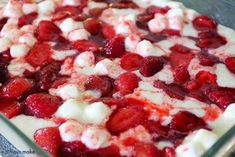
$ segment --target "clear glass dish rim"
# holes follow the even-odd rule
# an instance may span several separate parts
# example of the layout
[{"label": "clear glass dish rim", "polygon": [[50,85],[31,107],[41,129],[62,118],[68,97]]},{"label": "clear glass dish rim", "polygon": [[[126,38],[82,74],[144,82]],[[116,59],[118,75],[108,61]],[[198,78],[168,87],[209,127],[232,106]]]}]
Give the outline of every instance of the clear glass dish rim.
[{"label": "clear glass dish rim", "polygon": [[[0,119],[2,119],[5,124],[15,133],[18,134],[22,141],[26,143],[29,146],[41,157],[48,157],[50,156],[46,153],[40,148],[30,139],[21,131],[14,125],[11,121],[1,114],[0,115]],[[201,157],[212,157],[216,156],[220,149],[221,148],[228,143],[230,139],[235,136],[235,124],[231,129],[224,134],[211,148],[204,153]]]}]

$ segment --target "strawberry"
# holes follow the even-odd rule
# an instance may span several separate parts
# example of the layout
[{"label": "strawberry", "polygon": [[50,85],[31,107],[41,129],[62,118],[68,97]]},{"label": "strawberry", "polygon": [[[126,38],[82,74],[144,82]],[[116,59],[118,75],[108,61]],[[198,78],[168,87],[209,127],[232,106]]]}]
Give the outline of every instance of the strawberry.
[{"label": "strawberry", "polygon": [[48,128],[44,128],[37,130],[34,134],[34,139],[36,143],[37,144],[43,149],[49,153],[53,157],[58,157],[59,155],[59,150],[62,144],[62,141],[60,136],[59,129],[56,127],[46,127]]},{"label": "strawberry", "polygon": [[129,53],[125,54],[123,57],[122,55],[120,66],[124,69],[128,71],[132,71],[137,70],[139,69],[141,64],[143,60],[143,57],[137,54],[132,53]]},{"label": "strawberry", "polygon": [[175,157],[176,155],[174,148],[169,147],[165,147],[162,151],[163,151],[163,157]]},{"label": "strawberry", "polygon": [[139,125],[143,124],[146,118],[146,114],[143,108],[138,106],[126,106],[128,107],[118,109],[112,113],[112,114],[106,124],[107,129],[112,133],[115,134],[117,134],[127,130],[138,125]]},{"label": "strawberry", "polygon": [[206,66],[213,66],[214,64],[219,62],[219,59],[217,57],[210,55],[206,53],[200,53],[198,54],[198,58],[199,60],[201,65]]},{"label": "strawberry", "polygon": [[121,157],[120,152],[119,154],[119,149],[118,147],[114,145],[110,145],[110,146],[103,148],[101,148],[97,150],[95,150],[90,153],[91,157]]},{"label": "strawberry", "polygon": [[36,79],[38,82],[39,87],[44,90],[48,90],[51,86],[54,81],[55,81],[60,70],[61,63],[57,62],[51,62],[51,63],[42,68],[41,70],[37,72],[36,77]]},{"label": "strawberry", "polygon": [[18,27],[21,27],[25,25],[32,24],[33,21],[37,18],[38,14],[35,12],[34,12],[21,16],[18,20]]},{"label": "strawberry", "polygon": [[36,93],[38,94],[33,94],[29,95],[26,99],[26,104],[29,109],[33,115],[39,118],[50,118],[56,111],[61,104],[62,103],[60,99],[54,96],[48,95],[50,94]]},{"label": "strawberry", "polygon": [[85,29],[93,35],[94,35],[98,34],[101,28],[101,25],[98,20],[97,20],[93,18],[89,18],[87,19],[83,22],[84,26]]},{"label": "strawberry", "polygon": [[100,45],[92,41],[84,40],[79,40],[72,43],[72,48],[76,49],[80,52],[89,51],[95,52],[99,51]]},{"label": "strawberry", "polygon": [[146,123],[146,127],[152,136],[152,137],[154,141],[158,141],[164,139],[168,139],[168,137],[169,127],[161,125],[159,121],[156,121],[150,120]]},{"label": "strawberry", "polygon": [[160,157],[162,156],[160,151],[152,144],[142,143],[137,143],[136,145],[135,143],[134,149],[134,153],[133,157]]},{"label": "strawberry", "polygon": [[51,53],[50,48],[50,46],[48,44],[44,43],[38,43],[36,44],[35,44],[26,57],[27,58],[25,58],[28,63],[35,67],[44,65],[48,61],[50,53]]},{"label": "strawberry", "polygon": [[195,29],[196,27],[196,29],[201,31],[210,30],[216,29],[217,25],[217,24],[214,20],[207,16],[200,16],[196,17],[193,21],[193,25]]},{"label": "strawberry", "polygon": [[22,96],[22,94],[23,94],[32,89],[33,85],[33,84],[34,83],[29,80],[24,78],[18,77],[12,79],[4,85],[4,88],[3,86],[1,93],[2,91],[2,96],[8,98],[16,98]]},{"label": "strawberry", "polygon": [[146,77],[150,77],[157,73],[158,72],[163,69],[164,61],[164,59],[160,57],[150,56],[149,57],[145,57],[142,62],[143,62],[139,71],[142,75]]},{"label": "strawberry", "polygon": [[103,96],[108,94],[112,91],[113,87],[113,83],[112,79],[107,77],[94,75],[90,75],[92,76],[89,76],[85,83],[85,88],[88,90],[97,90],[101,92]]},{"label": "strawberry", "polygon": [[59,39],[60,38],[61,30],[53,23],[49,21],[41,21],[38,25],[36,32],[38,39],[42,41],[55,41]]},{"label": "strawberry", "polygon": [[104,47],[103,51],[103,55],[107,57],[121,57],[125,51],[124,41],[124,37],[121,35],[117,35],[111,39],[108,40]]},{"label": "strawberry", "polygon": [[60,150],[60,157],[77,157],[77,156],[79,157],[85,154],[87,154],[85,153],[89,150],[88,149],[84,144],[79,141],[74,141],[72,142],[64,142],[61,147]]},{"label": "strawberry", "polygon": [[228,69],[233,73],[235,74],[235,57],[229,57],[225,59],[225,64]]},{"label": "strawberry", "polygon": [[63,7],[58,7],[55,12],[52,19],[53,21],[57,21],[65,19],[65,18],[77,16],[79,14],[80,14],[81,11],[77,8],[79,7],[69,6],[61,6]]},{"label": "strawberry", "polygon": [[178,67],[174,69],[173,75],[174,77],[174,81],[178,84],[182,84],[189,80],[190,78],[190,76],[186,66],[182,65],[184,66],[178,66]]},{"label": "strawberry", "polygon": [[114,27],[111,25],[106,23],[102,23],[101,26],[101,32],[102,36],[106,39],[111,39],[116,35],[115,32]]},{"label": "strawberry", "polygon": [[181,111],[179,112],[173,116],[173,118],[170,124],[170,128],[176,131],[184,134],[184,133],[186,134],[200,128],[206,128],[206,124],[204,120],[198,117],[190,112],[186,111]]},{"label": "strawberry", "polygon": [[182,54],[186,54],[190,52],[192,50],[189,48],[179,44],[176,44],[169,49],[173,52],[177,52]]},{"label": "strawberry", "polygon": [[0,113],[1,113],[7,117],[7,118],[11,118],[19,114],[23,108],[23,103],[20,103],[14,100],[8,99],[1,99],[0,102]]},{"label": "strawberry", "polygon": [[117,89],[123,94],[129,94],[133,92],[135,88],[137,88],[139,85],[140,78],[135,74],[133,73],[127,72],[122,74],[115,80],[114,84],[115,83]]},{"label": "strawberry", "polygon": [[149,6],[146,10],[146,12],[149,14],[165,14],[171,9],[168,7],[163,7],[165,8],[154,6],[156,5],[153,5]]}]

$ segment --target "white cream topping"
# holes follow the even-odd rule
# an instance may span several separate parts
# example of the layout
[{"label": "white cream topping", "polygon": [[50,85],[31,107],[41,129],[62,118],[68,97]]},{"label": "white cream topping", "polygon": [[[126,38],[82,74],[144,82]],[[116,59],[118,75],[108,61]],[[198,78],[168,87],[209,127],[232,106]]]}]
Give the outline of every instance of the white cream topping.
[{"label": "white cream topping", "polygon": [[[49,120],[42,119],[31,116],[21,115],[19,115],[15,117],[10,120],[13,124],[17,126],[21,131],[31,139],[33,140],[35,138],[33,138],[35,131],[41,128],[50,127],[58,126],[55,123]],[[27,127],[25,127],[25,124],[27,124]]]},{"label": "white cream topping", "polygon": [[235,75],[229,71],[225,65],[223,64],[217,64],[216,67],[217,82],[220,87],[224,87],[235,88]]}]

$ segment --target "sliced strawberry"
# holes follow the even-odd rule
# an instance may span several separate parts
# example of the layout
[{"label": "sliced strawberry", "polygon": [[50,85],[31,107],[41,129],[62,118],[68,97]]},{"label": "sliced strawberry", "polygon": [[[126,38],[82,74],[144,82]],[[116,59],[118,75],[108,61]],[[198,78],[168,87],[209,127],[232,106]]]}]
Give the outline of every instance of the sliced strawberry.
[{"label": "sliced strawberry", "polygon": [[107,39],[112,39],[116,34],[113,26],[109,24],[105,23],[102,23],[101,33],[104,38]]},{"label": "sliced strawberry", "polygon": [[206,128],[206,124],[204,120],[191,113],[187,111],[181,111],[179,112],[173,116],[173,118],[170,124],[170,128],[181,133],[186,134],[197,129],[202,128]]},{"label": "sliced strawberry", "polygon": [[175,157],[176,155],[174,148],[170,147],[166,147],[162,150],[163,154],[163,157]]},{"label": "sliced strawberry", "polygon": [[95,18],[98,18],[102,13],[104,9],[105,11],[105,8],[91,8],[89,11],[90,15]]},{"label": "sliced strawberry", "polygon": [[186,94],[187,94],[185,90],[179,86],[175,84],[166,84],[162,82],[158,81],[154,81],[154,87],[159,88],[161,89],[171,97],[174,98],[181,100],[184,100]]},{"label": "sliced strawberry", "polygon": [[3,99],[1,100],[0,101],[0,113],[1,113],[7,117],[7,118],[11,118],[19,114],[23,108],[23,104],[21,103],[16,102],[18,101],[7,99],[8,100]]},{"label": "sliced strawberry", "polygon": [[164,59],[160,57],[150,56],[148,57],[146,57],[143,59],[141,67],[139,71],[142,75],[146,77],[150,77],[157,73],[158,72],[163,69],[164,61]]},{"label": "sliced strawberry", "polygon": [[177,52],[183,54],[185,54],[190,53],[191,49],[182,45],[178,44],[177,44],[173,46],[169,49],[173,52]]},{"label": "sliced strawberry", "polygon": [[230,57],[225,59],[225,64],[228,69],[233,73],[235,74],[235,57]]},{"label": "sliced strawberry", "polygon": [[2,96],[8,98],[16,98],[21,96],[28,91],[32,89],[33,85],[33,82],[27,79],[19,77],[11,79],[8,83],[6,83],[2,89]]},{"label": "sliced strawberry", "polygon": [[73,42],[72,45],[73,48],[78,50],[79,52],[90,51],[95,52],[99,51],[100,45],[99,45],[96,43],[92,41],[84,40],[80,40]]},{"label": "sliced strawberry", "polygon": [[33,115],[39,118],[50,118],[56,111],[61,104],[62,103],[60,99],[54,96],[52,96],[48,94],[36,93],[38,94],[33,94],[28,96],[26,100],[26,104]]},{"label": "sliced strawberry", "polygon": [[[180,53],[178,49],[178,51],[175,51],[175,47],[174,50],[170,55],[170,62],[171,66],[173,69],[177,67],[182,65],[187,66],[188,66],[191,60],[194,56],[194,54],[190,52],[184,53],[183,54],[181,49]],[[185,51],[184,49],[183,51]]]},{"label": "sliced strawberry", "polygon": [[34,134],[34,139],[37,144],[43,149],[49,153],[50,153],[50,155],[54,157],[58,157],[59,155],[59,150],[62,144],[62,141],[60,136],[59,129],[56,127],[46,127],[48,128],[44,128],[37,130]]},{"label": "sliced strawberry", "polygon": [[137,143],[136,145],[135,143],[134,149],[134,153],[133,157],[161,157],[162,155],[160,151],[152,144],[142,143]]},{"label": "sliced strawberry", "polygon": [[134,2],[130,1],[122,1],[124,2],[121,1],[119,2],[111,3],[109,6],[112,8],[124,9],[131,8],[136,8],[137,6]]},{"label": "sliced strawberry", "polygon": [[217,25],[217,24],[214,20],[207,16],[200,16],[196,17],[193,21],[193,25],[196,29],[201,31],[210,30],[216,29]]},{"label": "sliced strawberry", "polygon": [[38,25],[36,33],[39,40],[46,41],[55,41],[59,39],[60,38],[61,30],[53,23],[49,21],[41,21]]},{"label": "sliced strawberry", "polygon": [[197,83],[199,86],[203,86],[203,85],[207,84],[207,83],[216,85],[216,80],[217,76],[216,75],[211,73],[207,71],[201,71],[197,73],[196,77]]},{"label": "sliced strawberry", "polygon": [[6,23],[7,23],[8,19],[7,17],[3,17],[5,18],[1,18],[0,21],[0,32]]},{"label": "sliced strawberry", "polygon": [[147,26],[148,21],[149,21],[154,18],[154,15],[152,14],[143,13],[138,15],[137,14],[137,19],[136,24],[139,28],[144,29],[148,29],[148,24]]},{"label": "sliced strawberry", "polygon": [[199,39],[196,45],[201,48],[214,49],[219,48],[221,46],[226,44],[227,42],[227,41],[224,37],[218,35],[216,36],[212,37],[214,38],[207,38]]},{"label": "sliced strawberry", "polygon": [[26,61],[31,64],[31,65],[35,67],[44,65],[48,60],[49,58],[50,52],[51,54],[50,47],[48,44],[44,43],[38,43],[33,46],[33,47],[30,51],[28,56],[26,56]]},{"label": "sliced strawberry", "polygon": [[169,29],[164,29],[161,33],[162,35],[171,36],[180,36],[180,31],[179,30]]},{"label": "sliced strawberry", "polygon": [[122,98],[100,98],[92,100],[92,102],[104,102],[102,103],[106,104],[111,107],[112,106],[117,106],[117,108],[121,108],[127,106],[127,102],[124,98],[120,99]]},{"label": "sliced strawberry", "polygon": [[222,109],[226,109],[226,107],[232,103],[234,103],[235,101],[235,97],[234,99],[233,94],[227,91],[221,90],[211,90],[213,91],[207,90],[205,93],[205,94],[208,98],[208,99],[214,103],[219,107]]},{"label": "sliced strawberry", "polygon": [[168,7],[163,7],[165,8],[154,6],[156,5],[153,5],[149,6],[146,10],[146,12],[149,14],[165,14],[171,9]]},{"label": "sliced strawberry", "polygon": [[103,51],[103,55],[107,57],[120,57],[124,54],[125,50],[124,41],[124,37],[121,35],[116,35],[115,37],[107,41],[107,42],[104,47]]},{"label": "sliced strawberry", "polygon": [[38,14],[35,12],[34,12],[21,16],[18,20],[18,27],[21,27],[25,25],[32,24],[33,21],[37,18]]},{"label": "sliced strawberry", "polygon": [[113,83],[112,79],[104,76],[90,75],[92,76],[89,76],[85,83],[85,88],[88,90],[97,90],[101,92],[103,96],[108,94],[112,91],[113,87]]},{"label": "sliced strawberry", "polygon": [[97,20],[93,18],[89,18],[87,19],[83,22],[84,26],[85,29],[93,35],[95,35],[99,33],[101,28],[101,25],[98,20]]},{"label": "sliced strawberry", "polygon": [[190,78],[190,76],[186,66],[183,65],[182,67],[182,65],[177,67],[174,69],[173,75],[174,77],[174,81],[178,84],[182,84],[189,80]]},{"label": "sliced strawberry", "polygon": [[123,94],[129,94],[133,92],[135,88],[137,88],[139,85],[140,78],[135,74],[133,73],[127,72],[122,74],[116,79],[115,84],[118,90]]},{"label": "sliced strawberry", "polygon": [[169,127],[161,125],[159,121],[156,121],[150,120],[146,123],[146,127],[152,136],[153,140],[156,141],[167,139],[168,139],[168,137]]},{"label": "sliced strawberry", "polygon": [[143,57],[137,54],[132,53],[128,53],[122,57],[121,60],[120,66],[124,69],[128,71],[132,71],[137,70],[139,69],[142,62],[143,61]]},{"label": "sliced strawberry", "polygon": [[44,90],[48,90],[51,86],[54,81],[55,81],[60,70],[61,63],[57,62],[51,62],[51,63],[42,68],[41,70],[37,72],[36,77],[36,79],[38,82],[39,87]]},{"label": "sliced strawberry", "polygon": [[87,154],[85,153],[89,150],[88,149],[84,144],[79,141],[74,141],[72,142],[64,142],[61,147],[60,150],[60,157],[79,157],[85,154]]},{"label": "sliced strawberry", "polygon": [[81,11],[81,10],[74,6],[65,6],[61,7],[58,7],[55,12],[52,19],[54,21],[60,20],[64,19],[68,17],[72,17],[77,15],[82,12]]},{"label": "sliced strawberry", "polygon": [[97,150],[95,150],[90,153],[91,155],[91,157],[121,157],[120,153],[119,153],[120,151],[118,147],[114,145],[110,145],[110,146],[103,148],[101,148]]},{"label": "sliced strawberry", "polygon": [[199,60],[201,65],[206,66],[213,66],[214,64],[219,62],[219,59],[214,56],[210,55],[206,53],[200,53],[198,54],[198,58]]},{"label": "sliced strawberry", "polygon": [[127,106],[127,107],[119,109],[113,112],[106,124],[107,129],[112,133],[115,134],[117,134],[127,130],[138,125],[139,125],[143,124],[146,118],[146,114],[142,107],[136,106]]}]

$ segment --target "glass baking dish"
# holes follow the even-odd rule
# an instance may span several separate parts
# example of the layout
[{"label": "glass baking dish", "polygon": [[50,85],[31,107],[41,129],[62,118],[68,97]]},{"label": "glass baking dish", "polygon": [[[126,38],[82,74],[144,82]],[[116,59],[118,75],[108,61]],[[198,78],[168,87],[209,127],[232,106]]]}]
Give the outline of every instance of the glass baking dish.
[{"label": "glass baking dish", "polygon": [[[32,157],[49,157],[49,155],[41,149],[32,141],[26,136],[6,118],[1,114],[0,115],[0,157],[25,157],[23,156]],[[184,3],[188,7],[194,9],[203,14],[211,16],[215,19],[220,23],[231,28],[235,29],[235,18],[234,14],[235,6],[235,0],[176,0]],[[233,152],[235,149],[235,126],[234,126],[225,134],[206,152],[201,157],[235,157],[235,155]],[[3,0],[6,1],[8,0]]]}]

